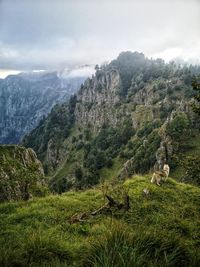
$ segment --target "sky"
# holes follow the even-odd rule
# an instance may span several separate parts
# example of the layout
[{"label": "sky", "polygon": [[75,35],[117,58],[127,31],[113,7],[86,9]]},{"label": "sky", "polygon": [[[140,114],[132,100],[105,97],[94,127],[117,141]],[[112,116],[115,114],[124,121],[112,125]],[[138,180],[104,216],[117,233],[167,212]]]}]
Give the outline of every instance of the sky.
[{"label": "sky", "polygon": [[134,51],[143,52],[147,57],[162,58],[167,61],[178,58],[195,64],[200,62],[200,0],[0,0],[0,77],[4,77],[11,72],[16,73],[21,71],[42,70],[51,70],[67,68],[73,68],[81,65],[90,64],[100,64],[116,58],[119,53],[123,51]]}]

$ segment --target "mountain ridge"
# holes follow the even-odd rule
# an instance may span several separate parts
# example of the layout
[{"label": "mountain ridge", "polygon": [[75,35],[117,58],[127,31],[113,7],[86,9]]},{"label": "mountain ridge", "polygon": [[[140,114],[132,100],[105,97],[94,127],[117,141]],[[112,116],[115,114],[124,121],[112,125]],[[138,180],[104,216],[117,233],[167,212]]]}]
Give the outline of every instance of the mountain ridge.
[{"label": "mountain ridge", "polygon": [[76,92],[87,77],[72,77],[66,78],[59,77],[57,72],[33,73],[23,73],[16,75],[10,75],[6,78],[0,81],[0,98],[2,99],[0,105],[0,143],[3,144],[15,143],[15,144],[19,143],[25,134],[26,134],[36,127],[40,120],[50,112],[53,106],[57,103],[61,103],[67,100],[70,96]]},{"label": "mountain ridge", "polygon": [[[113,161],[121,158],[125,164],[118,176],[122,177],[138,172],[142,173],[147,172],[151,169],[161,169],[166,160],[174,169],[178,162],[174,157],[183,149],[184,136],[192,137],[193,133],[187,131],[188,126],[198,129],[198,119],[195,123],[195,116],[191,109],[191,100],[194,93],[191,85],[192,77],[199,70],[199,66],[180,67],[172,62],[167,64],[161,59],[154,60],[146,58],[142,53],[123,52],[109,64],[100,67],[96,65],[96,74],[91,79],[87,79],[78,92],[69,102],[55,108],[43,122],[24,139],[23,144],[34,149],[44,164],[47,173],[52,174],[57,173],[52,180],[52,187],[57,190],[65,190],[71,185],[91,185],[101,179],[101,168],[112,168]],[[177,127],[177,134],[173,133]]]}]

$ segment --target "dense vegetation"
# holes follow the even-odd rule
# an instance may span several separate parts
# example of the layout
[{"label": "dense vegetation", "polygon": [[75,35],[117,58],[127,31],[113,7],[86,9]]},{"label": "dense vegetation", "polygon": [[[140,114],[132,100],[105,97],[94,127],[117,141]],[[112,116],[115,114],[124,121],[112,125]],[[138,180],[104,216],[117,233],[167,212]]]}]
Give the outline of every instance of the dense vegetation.
[{"label": "dense vegetation", "polygon": [[[54,141],[56,146],[60,146],[62,143],[64,139],[68,137],[70,133],[70,129],[74,121],[74,109],[76,101],[76,97],[72,96],[69,101],[69,104],[63,103],[65,104],[58,105],[58,104],[54,106],[54,107],[51,111],[48,117],[41,120],[39,124],[29,135],[25,137],[24,142],[25,145],[28,138],[29,145],[30,147],[34,147],[35,150],[40,158],[40,159],[44,159],[44,153],[47,149],[47,144],[50,139]],[[39,138],[35,138],[36,135]]]},{"label": "dense vegetation", "polygon": [[199,107],[200,99],[200,76],[196,77],[195,77],[192,84],[193,88],[197,93],[195,94],[194,98],[196,101],[197,102],[193,104],[193,108],[194,112],[200,115],[200,105]]}]

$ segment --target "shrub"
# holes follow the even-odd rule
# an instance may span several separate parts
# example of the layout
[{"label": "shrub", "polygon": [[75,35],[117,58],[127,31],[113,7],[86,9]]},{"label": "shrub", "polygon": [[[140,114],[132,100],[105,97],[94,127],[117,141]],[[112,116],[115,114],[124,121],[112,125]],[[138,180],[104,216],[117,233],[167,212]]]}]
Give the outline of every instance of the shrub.
[{"label": "shrub", "polygon": [[196,156],[188,156],[182,161],[182,165],[184,169],[185,173],[184,178],[183,176],[183,181],[185,182],[192,183],[198,185],[200,185],[200,157]]},{"label": "shrub", "polygon": [[83,148],[84,146],[83,140],[82,142],[81,140],[77,142],[79,143],[76,144],[76,149],[79,150]]},{"label": "shrub", "polygon": [[177,115],[167,126],[166,133],[171,136],[174,140],[178,140],[179,141],[183,139],[184,139],[184,134],[185,130],[187,130],[189,125],[189,121],[187,115],[182,113],[182,114]]}]

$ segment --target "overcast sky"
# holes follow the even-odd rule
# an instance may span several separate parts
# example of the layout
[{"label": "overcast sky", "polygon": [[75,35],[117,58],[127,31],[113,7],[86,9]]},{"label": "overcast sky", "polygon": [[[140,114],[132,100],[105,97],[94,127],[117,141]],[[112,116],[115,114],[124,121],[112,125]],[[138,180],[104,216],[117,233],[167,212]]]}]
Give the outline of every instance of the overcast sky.
[{"label": "overcast sky", "polygon": [[142,52],[149,57],[161,57],[166,60],[170,60],[178,57],[195,62],[200,59],[200,0],[0,0],[0,65],[1,73],[8,71],[50,69],[69,67],[85,64],[94,64],[99,63],[113,59],[122,51],[130,50]]}]

